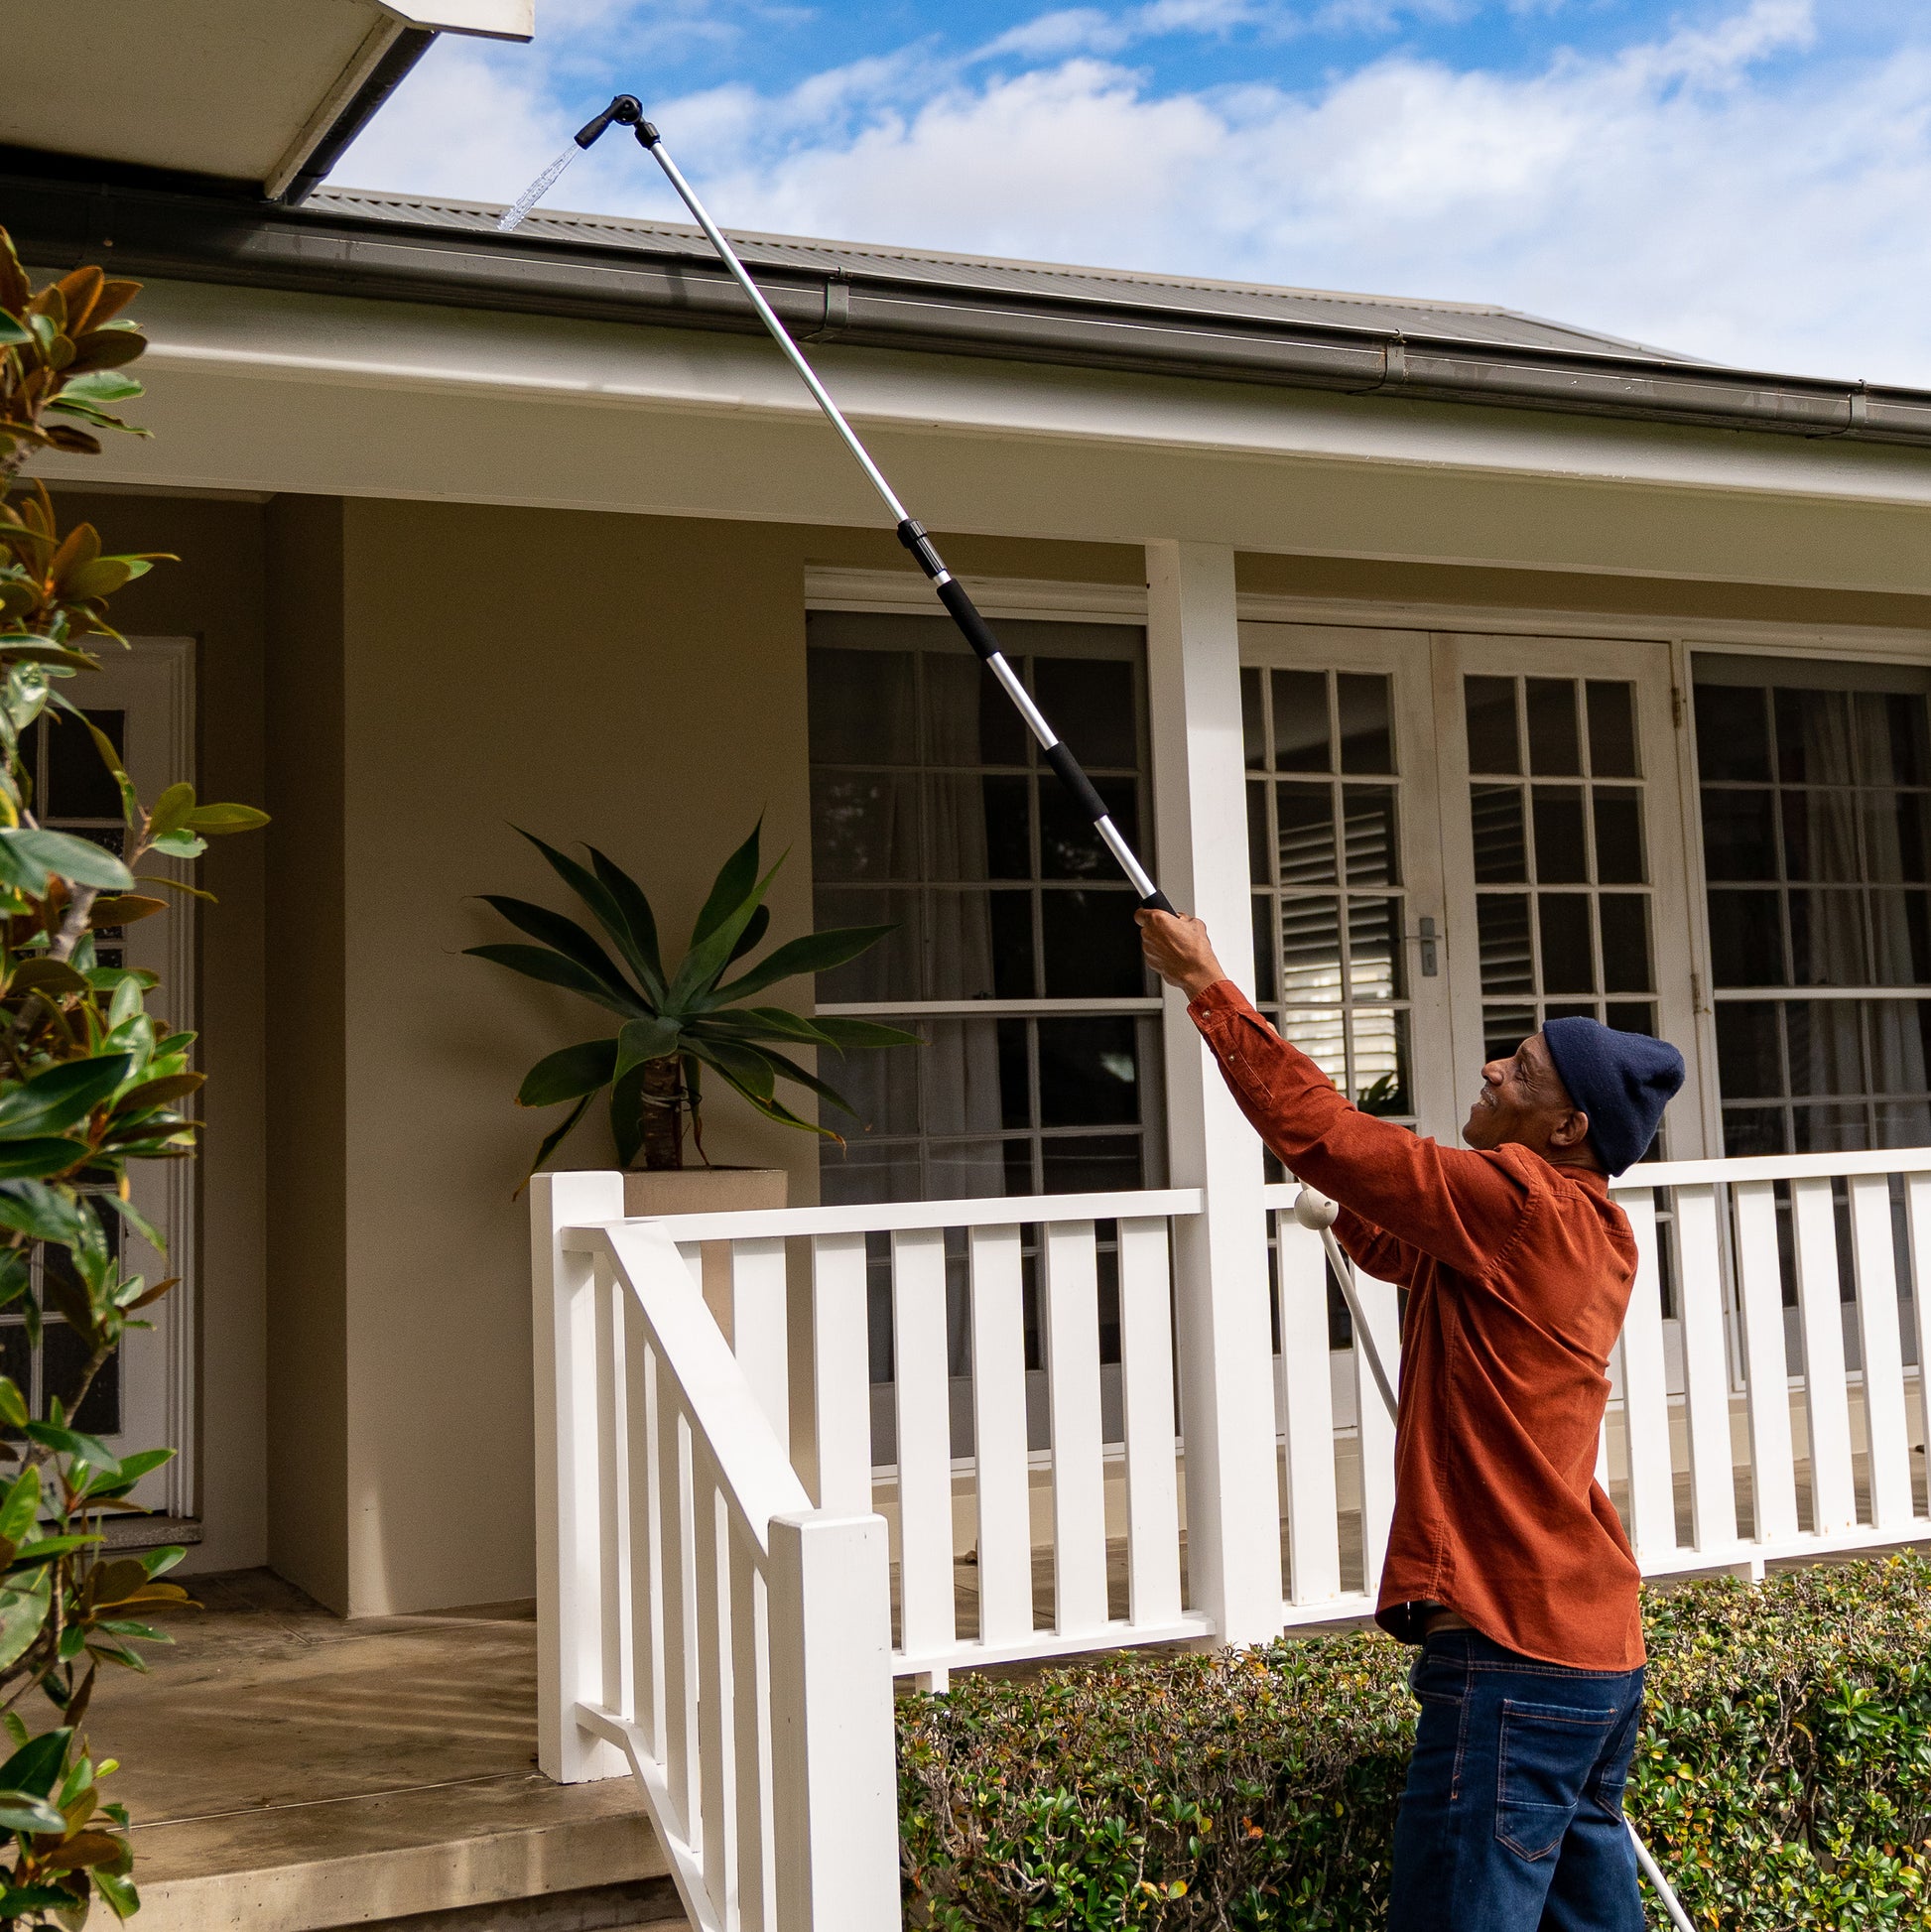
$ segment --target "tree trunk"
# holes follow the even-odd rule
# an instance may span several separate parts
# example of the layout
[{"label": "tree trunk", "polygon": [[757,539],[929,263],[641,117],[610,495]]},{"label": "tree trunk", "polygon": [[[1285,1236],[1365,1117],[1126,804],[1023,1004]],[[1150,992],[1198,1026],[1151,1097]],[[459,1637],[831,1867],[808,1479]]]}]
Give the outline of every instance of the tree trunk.
[{"label": "tree trunk", "polygon": [[642,1071],[643,1112],[643,1159],[646,1170],[682,1169],[682,1152],[684,1111],[686,1103],[681,1061],[676,1055],[646,1062]]}]

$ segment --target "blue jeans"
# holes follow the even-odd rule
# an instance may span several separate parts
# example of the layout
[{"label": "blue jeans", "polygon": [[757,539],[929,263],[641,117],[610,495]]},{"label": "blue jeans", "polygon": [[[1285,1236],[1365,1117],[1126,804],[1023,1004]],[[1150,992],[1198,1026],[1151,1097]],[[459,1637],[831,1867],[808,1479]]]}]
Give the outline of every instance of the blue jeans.
[{"label": "blue jeans", "polygon": [[1395,1831],[1389,1932],[1644,1932],[1636,1866],[1620,1805],[1640,1720],[1643,1674],[1584,1671],[1526,1658],[1466,1629],[1430,1636],[1410,1673],[1420,1708],[1417,1741]]}]

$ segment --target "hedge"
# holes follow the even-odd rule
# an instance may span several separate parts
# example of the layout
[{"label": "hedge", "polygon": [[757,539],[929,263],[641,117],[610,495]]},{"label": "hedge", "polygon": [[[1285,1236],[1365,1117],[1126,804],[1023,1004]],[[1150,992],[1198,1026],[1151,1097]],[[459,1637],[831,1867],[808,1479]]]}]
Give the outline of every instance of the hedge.
[{"label": "hedge", "polygon": [[[898,1701],[903,1882],[908,1924],[957,1932],[1027,1928],[1239,1928],[1241,1932],[1381,1932],[1392,1829],[1414,1728],[1405,1649],[1375,1631],[1348,1631],[1216,1655],[1126,1653],[1022,1682],[962,1675],[950,1694]],[[1758,1586],[1713,1579],[1645,1593],[1649,1697],[1627,1806],[1696,1923],[1738,1932],[1786,1932],[1786,1928],[1931,1928],[1931,1562],[1903,1556],[1777,1574]]]}]

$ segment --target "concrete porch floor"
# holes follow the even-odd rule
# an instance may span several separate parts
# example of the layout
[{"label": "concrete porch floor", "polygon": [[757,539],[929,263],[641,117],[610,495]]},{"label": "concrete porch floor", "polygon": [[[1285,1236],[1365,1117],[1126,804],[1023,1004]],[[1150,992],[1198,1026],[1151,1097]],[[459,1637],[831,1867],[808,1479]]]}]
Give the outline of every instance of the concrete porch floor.
[{"label": "concrete porch floor", "polygon": [[535,1769],[535,1610],[525,1604],[344,1622],[266,1571],[187,1580],[201,1609],[173,1616],[177,1645],[153,1652],[154,1674],[104,1673],[87,1726],[97,1753],[122,1760],[107,1788],[131,1809],[144,1932],[322,1932],[322,1928],[393,1925],[421,1932],[608,1932],[685,1922],[660,1848],[629,1778],[559,1788]]}]

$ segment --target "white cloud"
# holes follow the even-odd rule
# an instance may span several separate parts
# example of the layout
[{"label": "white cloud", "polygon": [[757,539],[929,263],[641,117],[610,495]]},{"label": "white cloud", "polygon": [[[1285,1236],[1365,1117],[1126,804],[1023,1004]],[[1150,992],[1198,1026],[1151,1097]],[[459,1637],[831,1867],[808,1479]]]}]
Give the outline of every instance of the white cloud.
[{"label": "white cloud", "polygon": [[[1106,58],[1105,23],[1140,34],[1152,18],[1226,16],[1244,0],[1158,0],[1120,16],[1081,8],[1040,17],[1033,64],[989,70],[918,47],[826,72],[777,97],[734,86],[652,106],[715,213],[733,225],[1313,286],[1494,301],[1728,361],[1931,385],[1931,270],[1920,235],[1931,193],[1931,46],[1802,63],[1817,37],[1808,0],[1753,0],[1717,19],[1603,56],[1563,55],[1532,73],[1466,70],[1395,55],[1297,93],[1268,83],[1157,96],[1145,75]],[[501,61],[450,51],[355,152],[341,179],[510,199],[569,130]],[[671,212],[634,150],[607,143],[556,191],[557,205]]]}]

